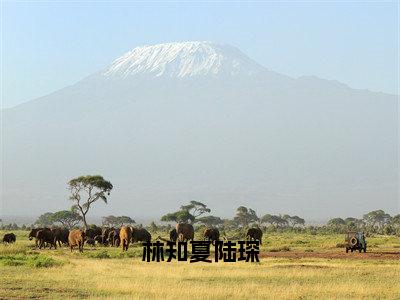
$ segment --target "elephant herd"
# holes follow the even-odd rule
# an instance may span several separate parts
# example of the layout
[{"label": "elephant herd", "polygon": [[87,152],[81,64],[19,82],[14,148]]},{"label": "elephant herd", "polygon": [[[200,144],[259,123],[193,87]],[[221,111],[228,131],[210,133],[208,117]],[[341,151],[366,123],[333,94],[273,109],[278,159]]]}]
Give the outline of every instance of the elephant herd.
[{"label": "elephant herd", "polygon": [[112,246],[119,247],[121,244],[124,249],[130,243],[151,241],[151,235],[146,229],[142,228],[137,228],[130,226],[123,226],[119,228],[112,228],[108,227],[102,228],[92,228],[87,230],[87,244],[93,245],[97,242],[98,244],[106,246]]},{"label": "elephant herd", "polygon": [[46,246],[56,249],[58,244],[60,248],[62,244],[70,246],[71,252],[76,246],[78,249],[81,253],[83,250],[83,246],[86,238],[85,231],[79,229],[69,230],[65,228],[32,228],[28,236],[29,240],[35,239],[35,244],[37,248],[41,249]]},{"label": "elephant herd", "polygon": [[[56,250],[57,246],[66,245],[70,247],[71,253],[76,246],[80,252],[83,252],[84,243],[93,246],[96,244],[107,246],[121,247],[124,252],[128,249],[130,243],[145,242],[151,242],[152,235],[144,228],[138,228],[123,225],[119,228],[106,227],[102,228],[97,226],[93,226],[85,230],[75,229],[71,231],[65,228],[35,228],[31,230],[28,236],[29,240],[35,239],[35,246],[40,249],[47,246]],[[179,241],[182,242],[194,239],[194,228],[191,224],[185,223],[178,223],[169,233],[169,241],[175,242]],[[203,239],[213,243],[220,240],[220,231],[216,228],[206,228],[203,233]],[[247,240],[258,240],[261,245],[262,237],[262,231],[258,228],[251,228],[247,230],[246,237]],[[12,233],[6,233],[3,238],[3,243],[11,243],[16,241],[16,236]],[[159,236],[157,239],[165,240]]]},{"label": "elephant herd", "polygon": [[83,250],[83,246],[85,243],[92,246],[96,244],[107,246],[112,246],[119,247],[122,240],[122,246],[125,251],[129,244],[140,241],[151,241],[151,235],[145,228],[135,228],[128,226],[123,226],[120,228],[102,228],[94,226],[85,230],[75,229],[71,231],[65,228],[35,228],[31,230],[28,236],[29,240],[35,239],[35,246],[40,249],[47,246],[51,249],[52,248],[57,249],[57,243],[60,248],[62,244],[68,245],[72,251],[76,246],[81,253]]}]

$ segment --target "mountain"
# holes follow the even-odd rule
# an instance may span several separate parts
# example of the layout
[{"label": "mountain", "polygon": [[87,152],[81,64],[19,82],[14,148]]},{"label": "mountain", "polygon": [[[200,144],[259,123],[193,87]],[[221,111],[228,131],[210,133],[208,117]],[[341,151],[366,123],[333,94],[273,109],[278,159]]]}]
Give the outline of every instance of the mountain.
[{"label": "mountain", "polygon": [[66,183],[72,177],[84,174],[101,174],[115,185],[108,205],[97,204],[92,214],[122,214],[134,217],[155,217],[178,208],[182,204],[193,199],[206,202],[217,215],[232,216],[237,206],[244,205],[255,209],[260,213],[289,213],[315,219],[337,216],[358,216],[372,209],[382,208],[391,213],[398,211],[397,136],[397,98],[393,95],[353,89],[341,83],[313,77],[292,78],[266,69],[232,46],[205,42],[185,42],[138,47],[118,58],[108,66],[73,85],[46,96],[3,111],[3,169],[2,214],[35,214],[69,207]]},{"label": "mountain", "polygon": [[221,45],[208,42],[186,42],[184,43],[170,43],[140,47],[136,48],[117,59],[102,73],[103,76],[124,79],[131,76],[146,74],[153,75],[157,77],[161,76],[176,77],[187,77],[201,75],[236,75],[241,74],[250,75],[259,73],[264,71],[264,68],[247,57],[236,48],[229,45]]}]

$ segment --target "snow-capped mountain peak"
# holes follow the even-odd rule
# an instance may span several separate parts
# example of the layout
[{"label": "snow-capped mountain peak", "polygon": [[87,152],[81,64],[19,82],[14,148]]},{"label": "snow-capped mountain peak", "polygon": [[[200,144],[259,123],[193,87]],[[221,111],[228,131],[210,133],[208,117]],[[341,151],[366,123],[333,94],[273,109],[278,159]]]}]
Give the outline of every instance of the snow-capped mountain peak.
[{"label": "snow-capped mountain peak", "polygon": [[176,43],[168,43],[139,47],[135,48],[118,58],[107,68],[102,72],[102,76],[109,77],[126,78],[135,75],[146,74],[156,76],[181,77],[187,77],[201,75],[249,75],[256,74],[265,70],[264,68],[249,58],[236,48],[229,45],[223,45],[210,42],[178,42]]}]

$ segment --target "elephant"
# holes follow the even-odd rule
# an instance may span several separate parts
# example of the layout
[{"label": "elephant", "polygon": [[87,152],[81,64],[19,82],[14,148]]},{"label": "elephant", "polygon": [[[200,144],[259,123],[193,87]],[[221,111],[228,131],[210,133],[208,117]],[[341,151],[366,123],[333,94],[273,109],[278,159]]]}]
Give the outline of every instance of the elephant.
[{"label": "elephant", "polygon": [[192,225],[187,223],[179,223],[177,224],[176,225],[176,231],[178,238],[179,241],[184,241],[193,240],[194,238],[194,229]]},{"label": "elephant", "polygon": [[249,228],[247,231],[246,235],[246,239],[249,240],[259,240],[261,246],[262,242],[262,236],[263,234],[261,229],[259,228]]}]

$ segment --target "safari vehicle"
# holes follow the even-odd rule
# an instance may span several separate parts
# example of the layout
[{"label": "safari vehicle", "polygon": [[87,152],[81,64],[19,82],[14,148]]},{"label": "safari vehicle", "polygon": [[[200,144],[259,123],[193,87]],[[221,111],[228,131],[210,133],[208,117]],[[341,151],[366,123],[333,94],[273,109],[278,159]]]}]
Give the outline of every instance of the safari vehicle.
[{"label": "safari vehicle", "polygon": [[349,249],[352,253],[353,251],[357,250],[361,253],[362,251],[366,252],[367,246],[366,240],[363,232],[356,232],[358,233],[351,232],[353,233],[348,233],[345,238],[346,248],[346,253],[350,252],[349,251]]}]

